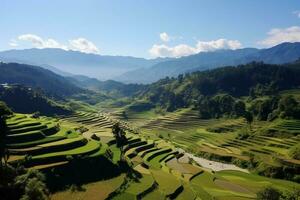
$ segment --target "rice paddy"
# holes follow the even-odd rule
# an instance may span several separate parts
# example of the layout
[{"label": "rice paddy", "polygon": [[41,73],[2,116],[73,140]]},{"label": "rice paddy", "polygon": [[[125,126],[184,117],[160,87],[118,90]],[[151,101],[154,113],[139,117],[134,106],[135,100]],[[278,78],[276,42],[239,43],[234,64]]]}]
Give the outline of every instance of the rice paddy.
[{"label": "rice paddy", "polygon": [[[124,157],[137,175],[134,179],[122,175],[118,178],[84,184],[84,191],[71,192],[67,190],[52,194],[52,199],[74,198],[79,199],[93,199],[96,195],[98,199],[190,199],[255,199],[257,191],[263,187],[274,184],[280,189],[287,190],[294,188],[299,188],[299,184],[288,181],[277,180],[243,172],[223,170],[215,171],[201,166],[184,155],[181,149],[194,153],[204,152],[247,160],[250,152],[267,160],[269,158],[275,164],[281,160],[285,162],[298,162],[287,157],[289,149],[298,143],[299,139],[295,136],[288,138],[281,138],[262,135],[256,135],[243,140],[236,138],[235,131],[240,130],[246,125],[242,119],[235,119],[228,121],[224,119],[210,120],[202,120],[198,118],[196,112],[192,110],[182,110],[176,113],[150,119],[145,123],[141,123],[140,134],[133,134],[129,129],[128,123],[121,123],[127,130],[127,143],[123,148],[123,155],[120,148],[116,146],[111,130],[116,118],[109,114],[86,112],[78,112],[70,116],[62,116],[59,120],[51,118],[42,117],[35,119],[28,115],[16,114],[8,120],[9,133],[8,138],[11,155],[10,162],[24,160],[26,166],[38,169],[49,169],[68,165],[71,158],[108,156],[115,165]],[[298,122],[288,122],[280,127],[297,127]],[[276,154],[277,160],[273,159]]]}]

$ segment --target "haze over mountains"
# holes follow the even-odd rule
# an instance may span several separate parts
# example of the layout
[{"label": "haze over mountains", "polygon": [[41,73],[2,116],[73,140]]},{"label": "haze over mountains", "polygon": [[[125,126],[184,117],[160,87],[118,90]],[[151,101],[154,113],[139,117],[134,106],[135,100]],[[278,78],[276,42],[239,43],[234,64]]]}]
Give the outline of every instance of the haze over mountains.
[{"label": "haze over mountains", "polygon": [[104,56],[96,54],[89,54],[76,51],[68,51],[60,49],[50,48],[43,49],[34,49],[14,50],[4,51],[0,53],[0,60],[7,62],[15,62],[29,64],[38,65],[53,71],[54,70],[61,75],[80,74],[85,75],[103,80],[110,79],[123,73],[132,70],[145,67],[149,67],[163,60],[168,60],[166,59],[153,59],[149,60],[142,58],[138,58],[126,56]]},{"label": "haze over mountains", "polygon": [[247,48],[234,50],[222,50],[211,52],[204,52],[189,56],[183,57],[176,59],[168,61],[158,63],[149,68],[139,69],[132,71],[126,73],[116,78],[116,80],[129,83],[149,83],[154,82],[158,80],[167,76],[176,76],[183,73],[195,71],[201,71],[218,67],[243,64],[248,63],[252,61],[262,61],[266,63],[273,64],[281,64],[296,61],[300,56],[300,43],[299,42],[295,43],[283,43],[274,47],[266,49]]},{"label": "haze over mountains", "polygon": [[165,58],[149,59],[121,56],[105,56],[94,54],[89,54],[73,51],[67,51],[60,49],[34,49],[12,50],[0,52],[0,60],[6,62],[14,62],[38,65],[63,76],[72,76],[72,74],[78,74],[96,78],[102,80],[106,80],[110,79],[126,83],[151,83],[167,76],[172,77],[183,73],[195,71],[200,71],[224,66],[244,64],[253,61],[261,61],[272,64],[281,64],[296,61],[300,56],[300,42],[294,43],[283,43],[268,49],[247,48],[234,50],[220,50],[212,52],[202,52],[194,55],[178,58]]}]

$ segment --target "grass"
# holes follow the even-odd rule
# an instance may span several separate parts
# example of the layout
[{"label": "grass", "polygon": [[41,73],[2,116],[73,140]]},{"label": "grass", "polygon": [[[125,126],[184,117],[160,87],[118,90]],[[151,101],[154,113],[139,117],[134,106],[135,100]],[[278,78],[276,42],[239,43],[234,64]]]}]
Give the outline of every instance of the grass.
[{"label": "grass", "polygon": [[55,193],[51,195],[51,200],[63,200],[67,199],[86,200],[86,199],[93,200],[104,199],[108,197],[108,195],[117,189],[122,183],[126,175],[122,174],[119,176],[108,180],[104,180],[86,184],[82,185],[82,190],[80,191],[75,191],[67,190]]},{"label": "grass", "polygon": [[300,189],[300,185],[296,183],[288,181],[277,179],[273,179],[256,175],[252,174],[242,173],[244,172],[232,171],[220,171],[222,172],[217,172],[217,175],[222,177],[232,182],[240,185],[255,193],[267,186],[271,186],[283,191],[287,190],[291,190],[295,188],[296,188]]},{"label": "grass", "polygon": [[45,158],[58,156],[62,156],[62,155],[66,156],[83,155],[93,152],[97,151],[100,147],[99,143],[95,141],[90,141],[85,145],[80,147],[65,151],[54,152],[50,153],[43,154],[36,156],[32,157],[33,161],[34,159]]},{"label": "grass", "polygon": [[140,195],[151,188],[154,184],[154,180],[151,175],[143,175],[142,178],[141,178],[136,181],[131,182],[129,186],[124,192],[125,193],[132,195],[136,197]]},{"label": "grass", "polygon": [[177,178],[172,175],[161,170],[157,170],[153,169],[151,172],[154,178],[158,184],[160,192],[166,196],[169,196],[175,193],[178,188],[182,186],[180,182]]},{"label": "grass", "polygon": [[113,145],[112,145],[109,147],[110,149],[113,153],[113,160],[112,158],[113,163],[117,163],[120,159],[121,157],[121,153],[120,148],[116,146],[116,144],[115,144]]}]

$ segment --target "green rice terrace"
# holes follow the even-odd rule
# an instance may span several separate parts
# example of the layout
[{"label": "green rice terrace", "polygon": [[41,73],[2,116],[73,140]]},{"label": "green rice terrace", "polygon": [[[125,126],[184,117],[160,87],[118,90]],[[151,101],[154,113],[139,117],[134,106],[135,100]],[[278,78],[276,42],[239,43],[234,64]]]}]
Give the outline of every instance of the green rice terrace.
[{"label": "green rice terrace", "polygon": [[[213,120],[200,120],[194,110],[184,109],[179,111],[155,118],[151,118],[152,114],[144,113],[150,118],[139,127],[130,126],[135,122],[139,123],[140,117],[145,117],[141,113],[129,115],[128,122],[120,121],[121,126],[126,130],[126,143],[121,149],[117,145],[112,130],[113,124],[121,119],[118,113],[77,112],[68,116],[62,116],[58,119],[42,116],[35,119],[32,115],[20,114],[15,114],[7,120],[8,132],[7,138],[10,155],[9,160],[10,164],[22,163],[28,168],[39,169],[47,174],[47,181],[51,185],[55,183],[50,189],[52,194],[51,199],[57,200],[70,198],[77,199],[178,199],[186,200],[191,199],[220,199],[224,200],[241,199],[255,199],[258,191],[267,186],[272,186],[283,191],[292,191],[300,187],[300,185],[294,182],[260,176],[257,171],[249,171],[231,164],[225,164],[195,157],[191,153],[213,159],[225,158],[228,162],[234,160],[241,163],[249,161],[254,154],[256,159],[265,160],[258,168],[263,168],[264,163],[274,167],[283,166],[300,166],[300,160],[289,158],[289,149],[299,143],[300,137],[292,136],[288,138],[276,138],[271,136],[255,135],[242,140],[236,137],[236,132],[244,127],[245,123],[242,119],[228,120],[217,119]],[[287,120],[269,124],[264,124],[264,129],[281,129],[292,134],[300,129],[300,121]],[[128,164],[125,171],[121,161],[125,159]],[[259,128],[262,124],[253,124],[253,129]],[[95,166],[89,172],[89,165]],[[79,176],[82,181],[75,181]]]}]

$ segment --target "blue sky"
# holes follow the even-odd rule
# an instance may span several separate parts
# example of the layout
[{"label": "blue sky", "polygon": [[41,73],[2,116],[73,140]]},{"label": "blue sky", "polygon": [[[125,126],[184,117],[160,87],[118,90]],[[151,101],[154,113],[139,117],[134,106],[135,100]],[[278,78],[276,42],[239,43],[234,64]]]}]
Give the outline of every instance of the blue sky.
[{"label": "blue sky", "polygon": [[257,47],[262,48],[272,46],[285,41],[300,41],[300,0],[294,0],[204,0],[91,0],[18,0],[1,0],[0,11],[0,23],[1,29],[0,50],[29,48],[36,47],[40,48],[53,47],[76,50],[84,52],[111,55],[125,55],[150,58],[150,57],[165,56],[178,57],[204,51],[212,51],[217,49],[228,48],[233,49],[245,47]]}]

